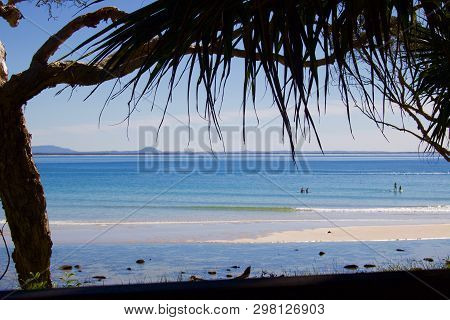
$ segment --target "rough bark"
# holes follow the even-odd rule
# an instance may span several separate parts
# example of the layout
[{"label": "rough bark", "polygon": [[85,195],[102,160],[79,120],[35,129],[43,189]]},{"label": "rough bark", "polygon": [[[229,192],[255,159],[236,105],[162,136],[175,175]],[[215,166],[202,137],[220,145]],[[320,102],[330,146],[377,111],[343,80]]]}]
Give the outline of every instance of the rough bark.
[{"label": "rough bark", "polygon": [[[92,27],[101,21],[108,18],[114,19],[122,14],[116,9],[112,8],[101,9],[97,17],[90,14],[75,19],[76,23],[69,24],[70,28],[66,28],[55,36],[49,39],[38,53],[29,69],[18,75],[13,76],[9,80],[6,62],[6,50],[0,41],[0,197],[14,244],[14,251],[12,255],[15,264],[19,282],[22,288],[28,288],[37,283],[41,286],[51,287],[50,268],[50,262],[52,247],[44,190],[36,167],[32,158],[31,137],[27,130],[23,111],[23,107],[29,99],[46,89],[64,83],[74,86],[78,83],[77,78],[81,81],[89,78],[89,71],[97,70],[97,83],[114,76],[105,73],[102,67],[89,67],[84,64],[71,62],[47,64],[48,58],[57,50],[58,46],[77,30],[85,26]],[[1,17],[5,18],[5,6],[0,2],[0,11]],[[85,84],[94,84],[90,78]]]},{"label": "rough bark", "polygon": [[2,86],[7,80],[8,82],[8,71],[6,63],[6,51],[1,41],[0,42],[0,86]]},{"label": "rough bark", "polygon": [[44,193],[39,174],[32,158],[31,145],[31,135],[27,132],[21,104],[14,103],[7,93],[0,89],[0,195],[14,244],[14,251],[12,256],[15,263],[20,285],[25,288],[31,283],[27,282],[31,277],[31,273],[41,275],[34,280],[42,283],[47,286],[51,287],[50,274],[50,261],[52,244],[51,240]]},{"label": "rough bark", "polygon": [[12,3],[4,4],[1,0],[0,2],[0,17],[4,19],[8,22],[11,27],[15,27],[19,24],[19,20],[23,17],[20,11],[16,8],[14,3]]},{"label": "rough bark", "polygon": [[10,230],[15,249],[12,256],[15,263],[20,285],[25,289],[32,284],[29,280],[34,275],[34,282],[40,282],[47,287],[51,287],[50,274],[50,261],[52,244],[50,236],[45,197],[39,174],[32,158],[31,145],[31,136],[26,129],[24,116],[22,111],[23,99],[17,99],[22,91],[19,87],[13,90],[4,85],[8,83],[8,73],[6,65],[6,51],[0,41],[0,174],[0,197]]}]

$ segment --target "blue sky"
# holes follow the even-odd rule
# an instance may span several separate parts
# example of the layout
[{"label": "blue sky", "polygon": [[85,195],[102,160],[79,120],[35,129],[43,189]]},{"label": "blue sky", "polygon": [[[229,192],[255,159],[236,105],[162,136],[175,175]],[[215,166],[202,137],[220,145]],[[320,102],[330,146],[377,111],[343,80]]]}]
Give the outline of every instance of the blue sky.
[{"label": "blue sky", "polygon": [[[168,151],[189,149],[199,151],[209,148],[209,138],[205,127],[207,123],[193,111],[191,114],[192,138],[188,146],[187,130],[181,128],[188,126],[186,92],[186,86],[184,81],[176,90],[163,123],[163,129],[155,143],[151,127],[158,126],[162,118],[162,111],[167,95],[167,87],[162,85],[155,100],[156,105],[151,111],[151,99],[144,99],[139,105],[138,111],[132,117],[128,127],[126,122],[119,124],[124,118],[127,112],[127,102],[131,94],[128,90],[108,105],[99,124],[99,115],[112,84],[108,83],[104,85],[87,101],[83,101],[90,92],[91,88],[78,88],[72,93],[69,89],[57,96],[54,95],[63,87],[47,90],[27,103],[25,111],[28,126],[33,138],[33,145],[45,145],[49,144],[67,147],[82,151],[105,150],[133,150],[148,145],[153,145],[162,150]],[[256,107],[259,120],[258,124],[252,111],[248,111],[246,123],[249,127],[245,146],[242,140],[242,73],[239,60],[233,66],[234,70],[228,83],[220,117],[221,124],[227,131],[224,143],[227,151],[248,150],[289,150],[288,142],[283,143],[280,138],[281,119],[275,106],[272,106],[270,96],[261,92],[257,99]],[[328,100],[327,113],[320,116],[316,112],[314,116],[325,151],[340,150],[417,151],[418,141],[411,137],[394,131],[386,130],[387,141],[372,122],[364,117],[356,109],[351,112],[354,139],[350,132],[345,109],[339,97],[338,89],[332,87]],[[55,19],[49,19],[46,7],[38,8],[29,3],[24,3],[19,5],[25,17],[18,28],[10,28],[4,21],[0,21],[0,38],[9,53],[7,62],[10,76],[26,69],[34,52],[54,33],[74,17],[77,8],[63,8],[54,10]],[[84,30],[65,43],[53,59],[60,57],[95,30]],[[150,1],[134,1],[118,0],[103,2],[126,11],[131,11]],[[310,143],[301,139],[300,143],[302,150],[319,150],[318,143],[312,138]],[[222,151],[222,143],[213,141],[213,148],[218,151]]]}]

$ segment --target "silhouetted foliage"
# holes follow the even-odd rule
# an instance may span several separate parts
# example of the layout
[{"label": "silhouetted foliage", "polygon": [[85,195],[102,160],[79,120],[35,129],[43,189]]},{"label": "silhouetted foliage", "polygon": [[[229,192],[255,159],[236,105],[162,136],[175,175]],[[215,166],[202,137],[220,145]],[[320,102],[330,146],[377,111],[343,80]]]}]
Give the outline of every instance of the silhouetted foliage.
[{"label": "silhouetted foliage", "polygon": [[[381,130],[386,125],[411,133],[427,144],[427,150],[436,150],[448,160],[449,126],[448,95],[449,89],[447,73],[449,60],[448,17],[448,1],[387,0],[383,1],[361,0],[356,1],[252,0],[200,0],[192,1],[158,0],[122,18],[81,44],[77,49],[88,48],[92,66],[103,62],[107,71],[113,73],[124,67],[131,58],[149,42],[157,43],[147,53],[134,77],[118,92],[132,86],[132,103],[137,103],[142,96],[156,92],[163,77],[167,75],[170,80],[168,101],[181,74],[188,73],[189,88],[192,82],[196,85],[197,109],[199,113],[198,92],[201,87],[206,93],[203,116],[220,131],[217,113],[217,103],[221,97],[232,68],[231,60],[236,56],[244,59],[243,74],[245,78],[242,96],[244,124],[248,95],[255,105],[258,74],[264,75],[279,111],[293,151],[296,132],[306,137],[312,132],[321,145],[310,109],[315,106],[320,114],[319,97],[324,97],[324,110],[331,80],[336,80],[350,121],[350,108],[355,106],[379,124]],[[418,130],[384,122],[387,105],[416,122]],[[138,84],[142,85],[143,91],[137,92]],[[294,111],[292,117],[288,112],[291,107]]]}]

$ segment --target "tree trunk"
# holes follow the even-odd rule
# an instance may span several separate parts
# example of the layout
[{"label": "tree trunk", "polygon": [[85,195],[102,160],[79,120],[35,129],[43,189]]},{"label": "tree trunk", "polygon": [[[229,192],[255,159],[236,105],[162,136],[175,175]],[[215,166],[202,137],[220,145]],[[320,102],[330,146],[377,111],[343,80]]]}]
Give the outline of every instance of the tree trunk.
[{"label": "tree trunk", "polygon": [[[29,288],[31,284],[40,282],[42,286],[51,287],[50,274],[50,261],[52,244],[46,208],[46,202],[43,187],[41,183],[39,174],[32,158],[31,145],[31,136],[27,130],[21,104],[13,102],[0,88],[0,196],[15,247],[12,256],[15,263],[19,281],[22,288]],[[31,282],[29,279],[35,277]]]}]

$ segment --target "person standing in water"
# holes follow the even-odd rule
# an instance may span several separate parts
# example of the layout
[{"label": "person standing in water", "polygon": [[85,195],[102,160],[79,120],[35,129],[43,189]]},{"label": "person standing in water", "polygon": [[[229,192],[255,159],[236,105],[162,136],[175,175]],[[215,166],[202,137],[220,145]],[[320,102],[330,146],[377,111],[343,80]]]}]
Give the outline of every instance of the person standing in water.
[{"label": "person standing in water", "polygon": [[400,194],[402,192],[403,192],[402,186],[400,184],[399,189]]},{"label": "person standing in water", "polygon": [[395,181],[394,186],[394,191],[397,191],[397,184]]}]

